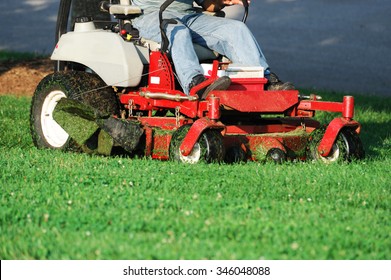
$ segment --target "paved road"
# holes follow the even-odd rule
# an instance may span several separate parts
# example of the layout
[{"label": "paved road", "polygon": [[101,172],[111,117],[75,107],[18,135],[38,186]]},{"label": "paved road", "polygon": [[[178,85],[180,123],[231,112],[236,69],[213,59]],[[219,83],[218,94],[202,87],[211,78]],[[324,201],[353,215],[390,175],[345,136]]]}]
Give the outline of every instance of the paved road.
[{"label": "paved road", "polygon": [[[368,94],[391,96],[391,0],[252,0],[248,22],[249,26],[260,43],[269,62],[273,69],[282,79],[294,82],[296,86],[300,87]],[[54,45],[54,31],[59,0],[1,0],[0,7],[0,49],[7,49],[21,51],[31,51],[41,53],[50,53]]]}]

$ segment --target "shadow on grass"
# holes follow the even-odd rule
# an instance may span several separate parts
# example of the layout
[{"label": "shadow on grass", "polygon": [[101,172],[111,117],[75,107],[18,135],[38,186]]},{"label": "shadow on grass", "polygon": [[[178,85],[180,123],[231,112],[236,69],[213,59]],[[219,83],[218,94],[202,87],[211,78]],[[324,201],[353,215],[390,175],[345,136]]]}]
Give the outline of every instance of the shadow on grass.
[{"label": "shadow on grass", "polygon": [[369,122],[362,122],[362,131],[360,135],[366,153],[366,157],[369,158],[388,156],[391,156],[391,143],[390,124],[386,125],[381,123]]}]

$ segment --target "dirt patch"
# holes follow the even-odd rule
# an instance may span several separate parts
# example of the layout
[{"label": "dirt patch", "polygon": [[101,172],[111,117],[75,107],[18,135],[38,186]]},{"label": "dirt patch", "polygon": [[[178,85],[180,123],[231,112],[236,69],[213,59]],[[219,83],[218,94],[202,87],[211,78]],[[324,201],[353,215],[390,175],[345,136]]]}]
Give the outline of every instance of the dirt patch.
[{"label": "dirt patch", "polygon": [[10,94],[18,96],[32,96],[40,80],[50,73],[52,73],[54,68],[54,63],[48,58],[44,58],[42,59],[37,59],[25,61],[10,61],[0,62],[0,95],[8,95]]}]

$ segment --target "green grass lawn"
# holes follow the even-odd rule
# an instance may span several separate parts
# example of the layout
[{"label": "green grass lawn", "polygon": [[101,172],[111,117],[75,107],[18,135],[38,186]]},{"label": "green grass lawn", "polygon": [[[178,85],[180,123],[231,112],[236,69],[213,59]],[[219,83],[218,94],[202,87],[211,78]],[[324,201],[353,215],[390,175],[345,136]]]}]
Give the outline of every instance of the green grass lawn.
[{"label": "green grass lawn", "polygon": [[[112,158],[37,149],[32,146],[28,124],[30,98],[18,98],[3,95],[0,99],[0,259],[391,259],[390,189],[391,143],[391,98],[356,96],[356,119],[363,124],[361,136],[367,156],[365,160],[348,164],[325,165],[308,162],[287,163],[282,165],[254,163],[238,164],[213,164],[185,165],[148,159]],[[323,93],[324,99],[342,100],[341,94]],[[334,115],[323,113],[317,118],[326,122]]]},{"label": "green grass lawn", "polygon": [[17,52],[5,50],[0,50],[0,62],[6,62],[4,61],[10,62],[8,61],[15,62],[32,60],[34,59],[47,57],[45,55],[36,53],[24,52]]}]

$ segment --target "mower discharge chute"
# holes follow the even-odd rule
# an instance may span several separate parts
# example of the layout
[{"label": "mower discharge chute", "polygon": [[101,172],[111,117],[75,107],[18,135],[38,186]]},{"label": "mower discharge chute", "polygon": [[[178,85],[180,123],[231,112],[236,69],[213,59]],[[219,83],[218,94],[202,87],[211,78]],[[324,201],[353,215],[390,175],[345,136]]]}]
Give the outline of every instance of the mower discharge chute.
[{"label": "mower discharge chute", "polygon": [[[61,0],[57,28],[58,42],[51,58],[56,61],[56,72],[44,78],[38,86],[32,100],[30,124],[34,144],[39,148],[47,148],[69,150],[80,150],[90,153],[110,155],[124,149],[127,153],[165,160],[169,159],[187,163],[228,161],[233,162],[250,160],[263,161],[268,159],[277,162],[295,159],[303,160],[312,159],[327,162],[364,158],[364,150],[359,136],[361,125],[354,120],[354,97],[345,95],[342,102],[319,101],[320,97],[315,95],[304,97],[297,90],[265,91],[264,69],[260,67],[233,67],[225,57],[199,46],[195,48],[208,79],[195,87],[186,96],[176,81],[171,62],[166,52],[167,43],[163,26],[171,21],[162,22],[162,45],[140,38],[130,21],[141,14],[141,10],[126,0],[116,3],[104,1],[99,4],[100,11],[106,12],[107,21],[94,22],[88,15],[75,18],[74,28],[68,26],[72,0]],[[229,76],[232,82],[228,90],[213,90],[204,101],[198,99],[196,92],[214,82],[221,75]],[[325,127],[313,119],[316,110],[342,113]],[[168,0],[162,5],[161,13],[173,0]]]}]

